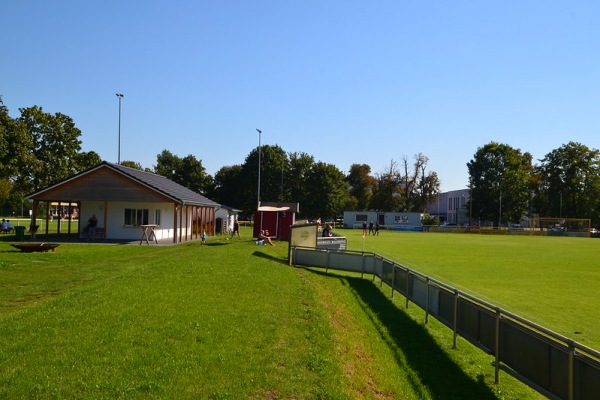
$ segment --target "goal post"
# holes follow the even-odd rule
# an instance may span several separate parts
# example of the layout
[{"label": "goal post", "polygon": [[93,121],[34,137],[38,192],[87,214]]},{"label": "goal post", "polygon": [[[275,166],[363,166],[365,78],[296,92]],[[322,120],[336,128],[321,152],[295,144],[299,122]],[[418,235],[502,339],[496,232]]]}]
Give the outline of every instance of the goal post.
[{"label": "goal post", "polygon": [[579,218],[555,218],[535,217],[530,219],[530,229],[544,232],[549,235],[564,236],[588,236],[590,233],[591,219]]}]

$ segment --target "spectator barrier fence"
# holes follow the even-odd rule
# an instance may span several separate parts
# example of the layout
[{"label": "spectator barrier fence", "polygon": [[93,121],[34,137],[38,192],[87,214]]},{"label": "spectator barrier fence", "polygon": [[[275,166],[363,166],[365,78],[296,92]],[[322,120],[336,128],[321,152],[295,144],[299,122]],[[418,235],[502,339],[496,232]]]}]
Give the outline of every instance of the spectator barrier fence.
[{"label": "spectator barrier fence", "polygon": [[443,283],[374,253],[298,247],[291,247],[291,264],[296,265],[346,271],[372,275],[391,287],[393,296],[395,291],[406,297],[406,307],[412,302],[424,310],[426,324],[430,314],[453,331],[455,348],[458,335],[494,357],[495,381],[499,382],[500,368],[551,399],[588,400],[600,398],[600,353],[577,342]]}]

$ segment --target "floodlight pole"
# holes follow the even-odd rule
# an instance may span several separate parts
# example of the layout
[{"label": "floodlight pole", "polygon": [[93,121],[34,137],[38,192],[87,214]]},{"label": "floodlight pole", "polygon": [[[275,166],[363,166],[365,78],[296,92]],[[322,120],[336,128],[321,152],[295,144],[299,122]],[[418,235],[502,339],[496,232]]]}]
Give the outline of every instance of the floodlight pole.
[{"label": "floodlight pole", "polygon": [[116,95],[118,98],[119,105],[118,124],[118,164],[122,163],[121,162],[121,158],[120,156],[121,150],[121,103],[122,99],[125,95],[118,93]]},{"label": "floodlight pole", "polygon": [[[261,212],[259,211],[260,205],[260,194],[261,172],[261,135],[262,131],[261,130],[257,128],[256,131],[258,132],[259,140],[258,149],[259,153],[258,164],[258,180],[257,201],[257,212]],[[262,212],[260,215],[260,227],[259,238],[262,233],[262,223],[263,219],[262,216]]]},{"label": "floodlight pole", "polygon": [[255,129],[258,133],[259,140],[258,147],[258,180],[257,201],[257,212],[260,205],[260,195],[261,175],[261,135],[262,131],[259,129]]},{"label": "floodlight pole", "polygon": [[502,191],[500,188],[499,206],[499,224],[498,228],[500,231],[501,226],[502,210]]}]

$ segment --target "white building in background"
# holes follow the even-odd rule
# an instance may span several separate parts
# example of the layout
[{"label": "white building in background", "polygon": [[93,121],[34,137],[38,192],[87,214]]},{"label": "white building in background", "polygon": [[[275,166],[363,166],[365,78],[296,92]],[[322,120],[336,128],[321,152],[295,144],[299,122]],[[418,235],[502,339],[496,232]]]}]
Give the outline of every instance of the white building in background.
[{"label": "white building in background", "polygon": [[385,229],[404,230],[417,230],[422,228],[422,221],[423,215],[428,213],[430,216],[439,218],[441,224],[454,224],[460,226],[474,225],[477,221],[472,221],[472,213],[469,208],[470,190],[465,189],[443,192],[438,195],[433,201],[429,203],[427,208],[426,213],[404,212],[353,211],[344,211],[344,228],[361,228],[364,221],[366,224],[379,222],[380,226]]},{"label": "white building in background", "polygon": [[468,204],[470,197],[470,191],[467,187],[466,189],[457,190],[439,193],[439,195],[428,205],[427,210],[431,216],[438,217],[441,223],[461,225],[472,225],[474,221],[470,221],[472,213],[468,208]]},{"label": "white building in background", "polygon": [[243,211],[232,207],[224,205],[220,205],[220,207],[216,210],[215,214],[216,222],[216,233],[225,234],[230,234],[233,230],[234,220],[238,218],[238,214]]},{"label": "white building in background", "polygon": [[344,228],[362,228],[362,224],[379,223],[382,229],[405,230],[418,230],[422,229],[422,213],[406,212],[388,212],[366,211],[344,211]]}]

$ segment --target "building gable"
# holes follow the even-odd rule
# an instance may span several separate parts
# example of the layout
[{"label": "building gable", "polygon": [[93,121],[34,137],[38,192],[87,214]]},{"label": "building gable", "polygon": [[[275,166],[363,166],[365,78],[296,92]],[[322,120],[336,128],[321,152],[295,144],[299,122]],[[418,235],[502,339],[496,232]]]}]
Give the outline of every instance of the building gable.
[{"label": "building gable", "polygon": [[173,201],[168,197],[163,195],[109,168],[99,168],[41,193],[35,199],[39,201],[48,201],[64,199],[71,199],[81,201],[116,201],[139,202],[162,202]]}]

